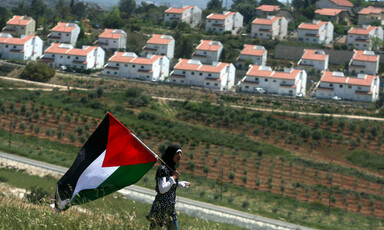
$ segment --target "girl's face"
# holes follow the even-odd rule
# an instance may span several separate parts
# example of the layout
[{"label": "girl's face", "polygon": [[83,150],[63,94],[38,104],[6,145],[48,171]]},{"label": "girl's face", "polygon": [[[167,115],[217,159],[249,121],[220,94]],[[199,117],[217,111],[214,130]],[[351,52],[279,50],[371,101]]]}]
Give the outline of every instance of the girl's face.
[{"label": "girl's face", "polygon": [[182,152],[183,151],[179,150],[174,154],[173,160],[175,164],[181,163],[180,162],[180,161],[182,157]]}]

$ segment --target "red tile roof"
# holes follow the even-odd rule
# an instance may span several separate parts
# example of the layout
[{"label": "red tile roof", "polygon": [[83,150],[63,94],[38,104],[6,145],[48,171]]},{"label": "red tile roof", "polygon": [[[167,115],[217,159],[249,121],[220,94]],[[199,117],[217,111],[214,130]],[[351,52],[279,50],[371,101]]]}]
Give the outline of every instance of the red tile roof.
[{"label": "red tile roof", "polygon": [[95,49],[98,47],[90,46],[85,49],[76,49],[71,46],[65,45],[67,44],[53,43],[53,44],[43,52],[47,53],[60,54],[65,54],[77,56],[85,56],[89,53]]},{"label": "red tile roof", "polygon": [[271,77],[273,75],[274,71],[265,70],[261,70],[261,67],[263,66],[255,65],[251,65],[250,69],[248,70],[246,75],[248,76],[265,77]]},{"label": "red tile roof", "polygon": [[212,13],[206,17],[208,18],[206,19],[220,20],[224,20],[228,17],[236,13],[234,12],[227,12],[224,14],[216,14]]},{"label": "red tile roof", "polygon": [[22,38],[14,38],[0,37],[0,43],[16,45],[23,45],[28,41],[36,37],[36,36],[29,35],[27,36],[26,36]]},{"label": "red tile roof", "polygon": [[15,15],[5,24],[10,25],[26,25],[32,21],[32,19],[24,16],[21,16]]},{"label": "red tile roof", "polygon": [[324,8],[322,9],[317,9],[315,12],[316,14],[328,16],[335,16],[339,14],[343,11],[344,11],[346,10],[338,9]]},{"label": "red tile roof", "polygon": [[270,77],[275,78],[282,79],[295,80],[298,74],[304,70],[293,69],[289,72],[274,72],[274,74]]},{"label": "red tile roof", "polygon": [[315,30],[319,30],[321,27],[327,23],[329,22],[323,21],[318,21],[315,23],[304,23],[304,22],[299,25],[298,28],[299,29]]},{"label": "red tile roof", "polygon": [[366,14],[364,15],[373,14],[380,14],[384,12],[384,8],[379,8],[370,6],[366,8],[364,8],[357,13],[360,14]]},{"label": "red tile roof", "polygon": [[321,79],[321,82],[334,83],[343,84],[347,84],[365,86],[371,86],[373,80],[376,79],[376,76],[372,75],[365,75],[365,77],[363,78],[352,77],[338,76],[334,75],[332,71],[323,71],[323,75]]},{"label": "red tile roof", "polygon": [[352,3],[347,0],[331,0],[333,3],[339,6],[343,6],[352,7],[354,6]]},{"label": "red tile roof", "polygon": [[176,8],[172,7],[167,9],[165,12],[166,13],[180,14],[189,9],[193,8],[195,6],[186,6],[183,8]]},{"label": "red tile roof", "polygon": [[174,69],[187,70],[196,70],[196,71],[200,68],[201,64],[197,64],[187,63],[192,59],[179,59],[179,61],[174,67]]},{"label": "red tile roof", "polygon": [[116,39],[120,38],[123,34],[123,31],[122,30],[110,29],[105,29],[103,33],[102,33],[98,36],[99,38]]},{"label": "red tile roof", "polygon": [[168,44],[173,40],[168,38],[167,38],[163,35],[157,34],[153,34],[151,38],[147,41],[147,44],[159,44],[164,45]]},{"label": "red tile roof", "polygon": [[196,50],[200,50],[213,51],[217,51],[224,46],[220,45],[213,44],[214,41],[208,40],[201,40],[200,44],[196,47]]},{"label": "red tile roof", "polygon": [[275,16],[269,19],[261,18],[256,18],[252,23],[252,24],[256,24],[271,25],[276,21],[282,18],[280,17],[275,17]]},{"label": "red tile roof", "polygon": [[266,52],[268,51],[264,49],[254,49],[259,46],[255,45],[251,45],[245,44],[243,49],[240,54],[245,55],[261,56]]},{"label": "red tile roof", "polygon": [[321,61],[325,61],[328,56],[329,55],[325,54],[316,53],[317,50],[309,49],[304,49],[304,53],[302,57],[302,59],[317,60]]},{"label": "red tile roof", "polygon": [[378,77],[374,75],[365,75],[365,78],[348,77],[347,85],[348,84],[355,85],[366,86],[370,86],[372,85],[372,81]]},{"label": "red tile roof", "polygon": [[95,49],[97,49],[97,47],[93,46],[88,46],[87,48],[83,49],[79,49],[73,48],[68,51],[67,54],[71,55],[80,56],[85,56]]},{"label": "red tile roof", "polygon": [[206,72],[213,72],[220,73],[225,67],[231,65],[228,63],[223,63],[221,62],[216,65],[217,66],[212,65],[208,65],[196,64],[189,62],[192,60],[190,59],[179,59],[179,62],[175,65],[174,69],[195,71]]},{"label": "red tile roof", "polygon": [[373,55],[367,54],[367,52],[363,50],[354,50],[354,54],[352,58],[353,60],[360,61],[373,62],[377,62],[379,59],[379,55]]},{"label": "red tile roof", "polygon": [[229,65],[228,63],[224,63],[220,62],[217,66],[209,65],[202,65],[199,69],[199,71],[204,72],[209,72],[220,73],[226,66],[230,66]]},{"label": "red tile roof", "polygon": [[262,5],[257,8],[255,9],[260,10],[266,12],[271,12],[280,10],[280,6],[272,5]]},{"label": "red tile roof", "polygon": [[59,22],[55,27],[51,29],[51,31],[58,32],[69,32],[73,31],[76,27],[74,26],[70,26],[74,24],[74,23]]},{"label": "red tile roof", "polygon": [[123,52],[115,52],[114,55],[107,61],[114,62],[130,63],[134,64],[151,65],[157,60],[164,56],[156,55],[151,56],[151,58],[144,58],[135,56],[131,56],[125,55],[127,53]]},{"label": "red tile roof", "polygon": [[368,35],[369,33],[377,28],[376,26],[369,26],[366,28],[351,28],[348,32],[348,34],[353,34]]},{"label": "red tile roof", "polygon": [[282,79],[295,80],[298,74],[304,70],[293,69],[289,72],[279,72],[268,70],[264,70],[263,71],[262,66],[256,65],[251,65],[251,67],[248,71],[246,75],[249,76],[262,77],[271,78]]}]

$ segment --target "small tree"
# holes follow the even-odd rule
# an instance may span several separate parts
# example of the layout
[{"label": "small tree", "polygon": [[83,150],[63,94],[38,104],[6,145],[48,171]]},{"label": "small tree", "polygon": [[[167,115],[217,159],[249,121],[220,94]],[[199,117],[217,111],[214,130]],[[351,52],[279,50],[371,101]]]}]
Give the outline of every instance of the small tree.
[{"label": "small tree", "polygon": [[55,76],[56,72],[55,70],[44,63],[38,62],[32,62],[27,64],[20,76],[23,80],[24,79],[41,82],[46,82],[50,80],[51,78]]}]

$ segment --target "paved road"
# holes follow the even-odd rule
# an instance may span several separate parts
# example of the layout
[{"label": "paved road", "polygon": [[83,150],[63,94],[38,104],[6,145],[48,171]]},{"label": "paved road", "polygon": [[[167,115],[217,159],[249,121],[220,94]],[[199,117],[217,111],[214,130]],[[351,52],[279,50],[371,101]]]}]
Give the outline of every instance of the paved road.
[{"label": "paved road", "polygon": [[[193,200],[178,196],[177,201],[176,209],[181,212],[197,218],[210,220],[211,221],[226,223],[249,229],[271,230],[280,229],[293,229],[310,230],[310,228],[305,227],[281,221],[263,217],[219,206]],[[0,162],[5,165],[10,162],[17,162],[22,164],[26,167],[31,167],[58,175],[64,174],[68,169],[63,167],[22,157],[15,155],[0,152]],[[136,200],[140,202],[151,203],[154,199],[155,194],[154,190],[149,189],[133,185],[131,185],[119,191],[122,194],[128,199]]]}]

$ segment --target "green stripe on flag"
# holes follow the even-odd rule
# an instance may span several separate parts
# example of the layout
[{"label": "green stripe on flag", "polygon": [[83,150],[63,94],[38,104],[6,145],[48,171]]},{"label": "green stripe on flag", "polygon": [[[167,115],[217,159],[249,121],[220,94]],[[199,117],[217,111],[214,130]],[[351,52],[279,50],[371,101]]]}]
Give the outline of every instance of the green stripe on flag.
[{"label": "green stripe on flag", "polygon": [[101,185],[94,189],[89,189],[80,191],[72,200],[72,205],[82,204],[87,202],[92,201],[101,197],[109,194],[135,183],[141,179],[153,166],[156,162],[150,162],[148,163],[140,164],[124,166],[120,166],[113,174],[104,181]]}]

